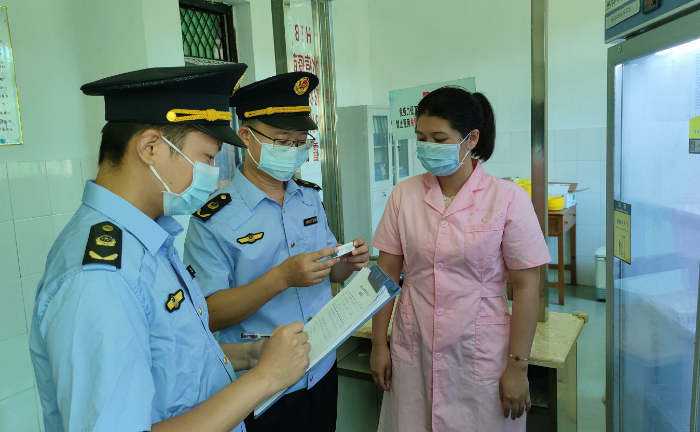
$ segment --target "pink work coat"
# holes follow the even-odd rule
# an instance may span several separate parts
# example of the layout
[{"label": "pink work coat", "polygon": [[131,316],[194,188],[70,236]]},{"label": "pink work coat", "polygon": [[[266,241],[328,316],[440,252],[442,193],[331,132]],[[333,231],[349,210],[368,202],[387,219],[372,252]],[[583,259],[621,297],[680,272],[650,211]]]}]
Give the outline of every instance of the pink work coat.
[{"label": "pink work coat", "polygon": [[430,431],[479,432],[525,431],[525,416],[515,421],[504,418],[499,396],[499,380],[507,365],[509,352],[510,316],[505,291],[507,269],[527,269],[549,263],[550,256],[529,196],[523,188],[514,183],[499,179],[485,173],[481,164],[473,159],[474,171],[447,209],[437,177],[428,173],[405,180],[393,190],[372,242],[373,246],[384,252],[403,256],[405,275],[403,288],[394,317],[391,340],[392,374],[389,393],[385,393],[380,419],[379,431],[406,432]]}]

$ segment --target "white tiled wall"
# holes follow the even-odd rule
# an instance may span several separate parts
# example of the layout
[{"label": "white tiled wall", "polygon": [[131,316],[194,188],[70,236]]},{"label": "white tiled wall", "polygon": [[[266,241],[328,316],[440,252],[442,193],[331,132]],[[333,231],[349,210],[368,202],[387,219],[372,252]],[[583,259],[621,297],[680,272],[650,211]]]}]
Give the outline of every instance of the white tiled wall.
[{"label": "white tiled wall", "polygon": [[43,429],[41,409],[37,394],[29,352],[29,331],[37,285],[42,276],[47,255],[55,239],[80,205],[84,182],[94,178],[97,172],[96,158],[85,159],[0,163],[0,299],[0,394],[0,431],[37,432]]},{"label": "white tiled wall", "polygon": [[[587,129],[553,130],[548,131],[548,148],[549,182],[577,182],[580,189],[589,188],[578,195],[577,216],[577,276],[579,285],[595,285],[594,255],[597,248],[605,244],[605,167],[605,128],[589,128]],[[530,178],[530,131],[506,132],[498,131],[495,150],[493,156],[484,166],[485,170],[491,174],[500,177],[511,177]],[[550,238],[549,247],[553,262],[557,264],[557,238]],[[569,263],[570,257],[569,234],[565,240],[565,262]],[[556,281],[556,271],[550,271],[550,281]],[[570,277],[567,271],[566,282],[570,282]]]}]

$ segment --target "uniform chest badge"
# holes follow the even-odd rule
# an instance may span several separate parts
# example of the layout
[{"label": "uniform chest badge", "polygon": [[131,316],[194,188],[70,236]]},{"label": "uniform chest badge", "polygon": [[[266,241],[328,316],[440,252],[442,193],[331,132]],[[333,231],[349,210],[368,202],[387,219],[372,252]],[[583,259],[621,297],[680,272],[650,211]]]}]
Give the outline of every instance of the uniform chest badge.
[{"label": "uniform chest badge", "polygon": [[250,233],[243,237],[237,239],[237,242],[241,244],[251,244],[263,238],[265,232],[261,232],[256,234]]},{"label": "uniform chest badge", "polygon": [[316,216],[306,219],[304,219],[303,224],[304,226],[308,226],[319,223]]},{"label": "uniform chest badge", "polygon": [[181,289],[176,292],[169,295],[168,299],[165,304],[166,309],[171,313],[179,309],[182,301],[184,300],[184,293],[182,289]]}]

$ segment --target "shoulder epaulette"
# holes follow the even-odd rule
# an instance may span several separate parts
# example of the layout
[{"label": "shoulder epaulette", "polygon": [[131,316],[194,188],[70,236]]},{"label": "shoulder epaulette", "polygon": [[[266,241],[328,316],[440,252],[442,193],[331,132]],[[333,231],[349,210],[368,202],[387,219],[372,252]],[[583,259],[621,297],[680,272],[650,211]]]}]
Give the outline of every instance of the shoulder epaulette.
[{"label": "shoulder epaulette", "polygon": [[92,226],[90,231],[82,265],[91,264],[104,264],[111,265],[119,269],[121,268],[122,238],[122,230],[110,222],[102,222]]},{"label": "shoulder epaulette", "polygon": [[307,187],[312,188],[315,190],[320,191],[322,190],[321,187],[314,183],[304,180],[296,178],[293,178],[294,182],[298,185]]},{"label": "shoulder epaulette", "polygon": [[230,194],[218,194],[192,215],[197,218],[204,222],[208,220],[225,206],[231,202]]}]

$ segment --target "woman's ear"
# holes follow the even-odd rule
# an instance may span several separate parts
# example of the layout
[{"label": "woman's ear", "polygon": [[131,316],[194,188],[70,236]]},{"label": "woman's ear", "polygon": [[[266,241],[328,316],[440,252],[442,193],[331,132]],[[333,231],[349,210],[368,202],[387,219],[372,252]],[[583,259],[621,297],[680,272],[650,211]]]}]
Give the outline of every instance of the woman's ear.
[{"label": "woman's ear", "polygon": [[467,146],[468,150],[473,150],[476,146],[478,143],[480,134],[479,130],[475,129],[471,133],[467,141]]}]

